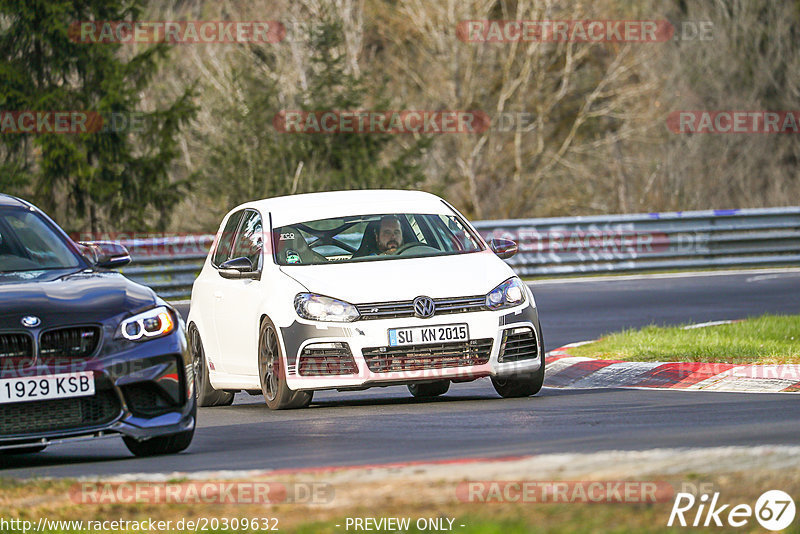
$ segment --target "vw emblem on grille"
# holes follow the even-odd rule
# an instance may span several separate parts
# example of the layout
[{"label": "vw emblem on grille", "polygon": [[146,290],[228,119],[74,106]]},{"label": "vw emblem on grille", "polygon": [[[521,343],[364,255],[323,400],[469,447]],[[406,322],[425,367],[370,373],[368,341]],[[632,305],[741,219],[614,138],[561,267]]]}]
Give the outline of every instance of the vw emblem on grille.
[{"label": "vw emblem on grille", "polygon": [[29,328],[33,328],[40,325],[42,321],[38,317],[30,315],[22,317],[21,322],[22,325]]},{"label": "vw emblem on grille", "polygon": [[429,297],[421,296],[414,299],[413,304],[415,315],[420,318],[428,318],[432,317],[435,313],[435,304],[433,300]]}]

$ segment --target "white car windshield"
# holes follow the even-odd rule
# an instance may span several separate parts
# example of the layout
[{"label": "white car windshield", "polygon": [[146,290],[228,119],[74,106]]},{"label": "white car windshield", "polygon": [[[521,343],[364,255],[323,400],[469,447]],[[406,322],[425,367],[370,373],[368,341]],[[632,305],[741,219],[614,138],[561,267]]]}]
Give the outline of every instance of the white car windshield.
[{"label": "white car windshield", "polygon": [[478,237],[454,215],[438,214],[374,214],[323,219],[274,228],[273,238],[276,263],[280,265],[313,265],[386,260],[413,257],[426,257],[469,253],[479,251],[483,248]]}]

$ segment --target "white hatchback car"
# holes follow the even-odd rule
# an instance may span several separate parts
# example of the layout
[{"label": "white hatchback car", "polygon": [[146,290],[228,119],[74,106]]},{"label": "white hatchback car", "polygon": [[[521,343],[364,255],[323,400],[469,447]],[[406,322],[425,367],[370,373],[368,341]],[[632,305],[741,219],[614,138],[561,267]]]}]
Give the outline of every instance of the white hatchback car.
[{"label": "white hatchback car", "polygon": [[307,407],[315,390],[358,390],[376,386],[407,385],[413,395],[421,397],[445,394],[451,383],[490,377],[497,392],[504,397],[530,396],[541,390],[544,374],[544,350],[537,310],[532,292],[501,259],[516,253],[515,242],[495,239],[488,245],[458,211],[439,197],[424,192],[381,190],[316,193],[260,200],[238,206],[225,217],[202,270],[193,287],[188,327],[201,406],[230,404],[236,391],[263,394],[270,409]]}]

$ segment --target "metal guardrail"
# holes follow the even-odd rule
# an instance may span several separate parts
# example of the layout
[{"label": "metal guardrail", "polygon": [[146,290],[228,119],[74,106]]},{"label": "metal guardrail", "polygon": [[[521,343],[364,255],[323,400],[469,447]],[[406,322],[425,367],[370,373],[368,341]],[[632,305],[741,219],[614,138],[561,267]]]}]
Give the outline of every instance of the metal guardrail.
[{"label": "metal guardrail", "polygon": [[215,235],[184,235],[151,239],[138,239],[120,240],[120,243],[127,247],[131,255],[132,263],[120,270],[123,274],[132,280],[150,287],[165,299],[189,298],[193,283],[204,263]]},{"label": "metal guardrail", "polygon": [[[539,218],[535,219],[480,221],[473,224],[485,239],[500,238],[512,239],[518,243],[519,252],[507,261],[520,276],[554,276],[587,273],[610,273],[728,267],[800,265],[800,207],[702,211],[581,217]],[[200,235],[121,241],[131,252],[133,262],[121,271],[128,277],[151,287],[164,298],[181,298],[189,296],[192,284],[204,261],[214,235]]]},{"label": "metal guardrail", "polygon": [[661,270],[680,270],[700,268],[791,265],[800,265],[800,207],[703,211],[497,221],[482,221],[474,224],[485,238],[504,237],[518,241],[519,253],[507,261],[522,276],[570,275],[584,273],[610,273]]}]

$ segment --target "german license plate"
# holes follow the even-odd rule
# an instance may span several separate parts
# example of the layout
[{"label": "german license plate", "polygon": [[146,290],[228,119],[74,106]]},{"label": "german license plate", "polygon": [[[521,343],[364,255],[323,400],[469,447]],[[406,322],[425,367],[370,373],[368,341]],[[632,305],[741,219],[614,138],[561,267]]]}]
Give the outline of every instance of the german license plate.
[{"label": "german license plate", "polygon": [[94,395],[95,391],[94,377],[92,371],[20,378],[0,379],[0,404],[27,401],[31,401],[68,398]]},{"label": "german license plate", "polygon": [[389,346],[399,346],[425,344],[462,341],[469,341],[468,324],[456,324],[454,325],[445,325],[388,329]]}]

